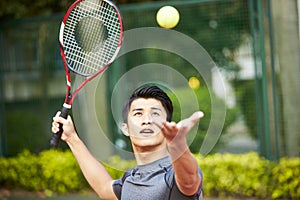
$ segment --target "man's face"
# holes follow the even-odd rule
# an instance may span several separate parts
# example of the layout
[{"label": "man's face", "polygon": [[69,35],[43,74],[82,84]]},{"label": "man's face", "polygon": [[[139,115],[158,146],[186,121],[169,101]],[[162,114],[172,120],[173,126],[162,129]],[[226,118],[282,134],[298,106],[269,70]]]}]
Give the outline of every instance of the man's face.
[{"label": "man's face", "polygon": [[160,101],[152,98],[146,99],[142,98],[138,98],[132,102],[128,115],[128,123],[123,125],[122,127],[124,134],[130,137],[133,147],[141,147],[139,148],[148,147],[154,147],[165,146],[165,140],[160,128],[166,120],[167,116],[166,112]]}]

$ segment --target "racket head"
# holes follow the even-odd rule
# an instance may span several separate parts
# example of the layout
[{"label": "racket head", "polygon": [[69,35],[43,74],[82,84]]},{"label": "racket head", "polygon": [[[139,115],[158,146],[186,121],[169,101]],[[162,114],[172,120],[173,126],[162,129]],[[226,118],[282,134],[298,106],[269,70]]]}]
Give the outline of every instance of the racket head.
[{"label": "racket head", "polygon": [[123,24],[121,15],[115,4],[107,0],[78,0],[71,5],[63,18],[60,29],[59,38],[60,46],[62,50],[61,53],[64,61],[68,69],[69,69],[77,74],[87,77],[91,76],[101,71],[112,63],[120,50],[123,39]]}]

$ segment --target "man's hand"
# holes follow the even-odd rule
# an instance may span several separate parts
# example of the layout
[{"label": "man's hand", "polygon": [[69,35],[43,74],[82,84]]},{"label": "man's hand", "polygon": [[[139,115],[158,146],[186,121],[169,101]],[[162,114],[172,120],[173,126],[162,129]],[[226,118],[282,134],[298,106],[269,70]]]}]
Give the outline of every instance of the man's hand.
[{"label": "man's hand", "polygon": [[66,142],[68,139],[74,136],[77,136],[77,134],[75,130],[73,122],[70,116],[69,115],[67,119],[65,119],[62,117],[60,117],[60,110],[53,118],[52,127],[52,131],[53,133],[57,133],[59,130],[59,124],[60,122],[63,126],[63,133],[61,139]]},{"label": "man's hand", "polygon": [[161,128],[161,130],[163,134],[167,140],[168,144],[180,142],[185,141],[185,139],[184,139],[189,132],[193,127],[198,120],[204,116],[203,112],[199,111],[194,113],[189,117],[177,123],[173,122],[165,122]]}]

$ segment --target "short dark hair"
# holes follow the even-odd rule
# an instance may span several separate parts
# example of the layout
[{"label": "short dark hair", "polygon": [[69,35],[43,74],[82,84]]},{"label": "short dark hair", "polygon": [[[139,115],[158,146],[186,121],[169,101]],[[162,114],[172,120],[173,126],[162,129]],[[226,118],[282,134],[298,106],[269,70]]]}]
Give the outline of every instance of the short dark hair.
[{"label": "short dark hair", "polygon": [[135,90],[128,100],[124,105],[122,113],[124,123],[127,123],[128,119],[128,115],[130,107],[133,101],[140,98],[146,98],[144,99],[152,98],[160,101],[162,105],[166,111],[167,115],[167,119],[166,120],[170,122],[172,119],[173,110],[173,106],[172,102],[168,96],[162,89],[157,86],[153,85],[145,85],[147,86],[143,86]]}]

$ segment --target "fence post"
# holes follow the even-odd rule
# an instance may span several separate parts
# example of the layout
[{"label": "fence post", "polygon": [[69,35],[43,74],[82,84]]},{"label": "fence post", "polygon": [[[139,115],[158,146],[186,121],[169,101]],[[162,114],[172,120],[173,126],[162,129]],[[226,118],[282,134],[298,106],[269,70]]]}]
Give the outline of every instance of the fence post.
[{"label": "fence post", "polygon": [[7,145],[6,136],[7,132],[6,131],[6,122],[5,101],[4,90],[3,77],[3,73],[1,69],[0,70],[0,106],[0,157],[8,156],[7,155]]},{"label": "fence post", "polygon": [[[255,1],[249,0],[251,33],[253,40],[253,53],[255,62],[256,100],[256,106],[257,132],[259,140],[260,154],[270,160],[279,159],[278,130],[277,106],[276,85],[274,66],[274,56],[266,56],[267,53],[271,55],[273,54],[272,43],[273,45],[272,26],[271,14],[265,15],[265,8],[268,14],[270,11],[269,0],[261,0]],[[270,65],[267,64],[267,59],[270,61]],[[268,26],[263,26],[268,22]],[[264,7],[264,3],[266,3],[266,7]],[[265,21],[265,16],[268,19]]]}]

